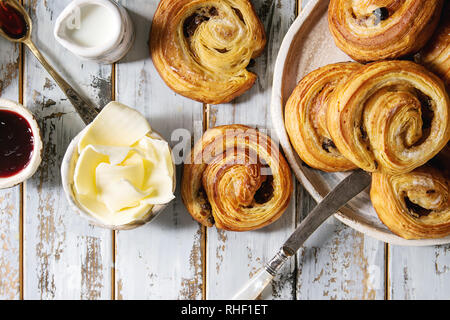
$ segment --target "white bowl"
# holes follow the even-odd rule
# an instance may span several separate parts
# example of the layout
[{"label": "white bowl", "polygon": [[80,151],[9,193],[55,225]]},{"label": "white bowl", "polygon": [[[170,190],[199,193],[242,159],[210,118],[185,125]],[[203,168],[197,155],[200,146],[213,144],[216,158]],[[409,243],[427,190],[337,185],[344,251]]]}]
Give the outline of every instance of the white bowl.
[{"label": "white bowl", "polygon": [[[121,225],[106,225],[88,212],[83,207],[76,198],[74,192],[74,170],[79,156],[78,149],[78,143],[83,133],[89,127],[87,127],[82,131],[73,139],[68,147],[64,156],[61,169],[62,185],[68,201],[73,210],[82,217],[88,220],[90,224],[104,228],[115,230],[131,230],[150,222],[154,219],[166,208],[169,203],[162,205],[154,205],[150,211],[144,215],[141,219],[135,220],[127,224]],[[173,192],[175,192],[176,186],[176,170],[174,162],[172,160],[173,168]],[[149,136],[156,139],[165,140],[157,133],[153,131],[149,134]]]},{"label": "white bowl", "polygon": [[34,144],[31,158],[29,162],[26,167],[14,175],[9,177],[4,178],[0,178],[0,189],[10,188],[23,182],[32,176],[37,170],[41,162],[42,158],[42,152],[43,144],[40,130],[37,122],[32,114],[23,106],[13,101],[5,99],[0,99],[0,110],[8,110],[16,113],[20,115],[25,118],[30,126],[34,140]]}]

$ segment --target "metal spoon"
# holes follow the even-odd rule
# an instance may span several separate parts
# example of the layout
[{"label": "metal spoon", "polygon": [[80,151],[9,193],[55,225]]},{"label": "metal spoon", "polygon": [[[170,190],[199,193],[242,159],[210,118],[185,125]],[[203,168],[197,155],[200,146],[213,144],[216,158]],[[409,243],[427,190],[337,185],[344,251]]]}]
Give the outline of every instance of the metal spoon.
[{"label": "metal spoon", "polygon": [[92,122],[98,113],[94,106],[84,100],[52,67],[31,40],[32,26],[31,18],[23,6],[16,0],[0,0],[0,4],[8,5],[17,10],[19,14],[23,17],[27,27],[26,33],[19,38],[12,37],[7,34],[0,27],[0,35],[10,41],[25,44],[36,57],[52,77],[68,98],[86,125]]}]

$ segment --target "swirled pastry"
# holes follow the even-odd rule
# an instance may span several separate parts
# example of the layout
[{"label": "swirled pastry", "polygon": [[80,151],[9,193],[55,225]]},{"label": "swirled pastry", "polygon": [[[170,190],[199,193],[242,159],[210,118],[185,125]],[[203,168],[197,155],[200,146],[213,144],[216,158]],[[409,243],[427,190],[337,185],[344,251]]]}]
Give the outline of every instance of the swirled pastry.
[{"label": "swirled pastry", "polygon": [[449,184],[450,178],[437,169],[427,165],[417,169],[410,173],[393,176],[382,174],[373,174],[371,192],[371,199],[374,207],[380,219],[391,231],[400,236],[407,239],[441,238],[450,235],[450,188]]},{"label": "swirled pastry", "polygon": [[246,91],[253,86],[257,76],[246,69],[252,59],[260,55],[265,47],[266,40],[264,27],[255,12],[249,0],[162,0],[159,5],[154,17],[151,30],[150,49],[153,62],[159,73],[168,86],[178,93],[189,98],[205,103],[218,104],[228,102]]},{"label": "swirled pastry", "polygon": [[418,60],[443,79],[446,84],[448,89],[450,89],[450,5],[448,2],[444,9],[440,24],[434,35],[425,47],[420,53]]},{"label": "swirled pastry", "polygon": [[205,133],[201,140],[196,143],[184,166],[181,191],[183,201],[193,218],[204,225],[210,227],[215,223],[217,228],[234,231],[245,231],[261,228],[277,220],[286,209],[289,203],[293,189],[292,176],[288,165],[277,147],[268,136],[254,129],[240,125],[227,125],[210,129]]},{"label": "swirled pastry", "polygon": [[353,72],[359,69],[361,65],[357,63],[340,63],[328,65],[311,72],[300,81],[288,100],[285,109],[285,125],[292,144],[294,148],[302,160],[310,166],[323,171],[331,172],[351,170],[357,168],[354,164],[343,156],[337,149],[329,134],[326,123],[326,115],[330,96],[334,93],[337,85],[342,82]]},{"label": "swirled pastry", "polygon": [[329,5],[328,14],[329,27],[337,46],[357,61],[366,62],[387,59],[393,59],[416,52],[424,46],[433,33],[439,20],[444,0],[366,0],[362,1],[346,0],[331,0]]},{"label": "swirled pastry", "polygon": [[383,61],[367,65],[354,72],[345,83],[338,86],[335,93],[330,99],[327,115],[327,126],[332,139],[340,152],[359,167],[370,172],[377,172],[389,174],[399,174],[409,172],[427,162],[440,152],[448,142],[450,137],[450,101],[443,82],[436,76],[421,66],[409,61]]}]

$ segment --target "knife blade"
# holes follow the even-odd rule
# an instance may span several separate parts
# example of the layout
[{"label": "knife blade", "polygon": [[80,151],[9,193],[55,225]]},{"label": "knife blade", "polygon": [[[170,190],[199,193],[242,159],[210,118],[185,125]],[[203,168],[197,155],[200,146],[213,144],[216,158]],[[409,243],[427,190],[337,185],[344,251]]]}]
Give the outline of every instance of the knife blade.
[{"label": "knife blade", "polygon": [[283,245],[274,258],[269,261],[232,299],[235,300],[249,300],[256,299],[290,257],[294,255],[319,226],[348,202],[369,186],[371,182],[371,175],[363,170],[357,170],[340,182],[308,215],[300,224]]}]

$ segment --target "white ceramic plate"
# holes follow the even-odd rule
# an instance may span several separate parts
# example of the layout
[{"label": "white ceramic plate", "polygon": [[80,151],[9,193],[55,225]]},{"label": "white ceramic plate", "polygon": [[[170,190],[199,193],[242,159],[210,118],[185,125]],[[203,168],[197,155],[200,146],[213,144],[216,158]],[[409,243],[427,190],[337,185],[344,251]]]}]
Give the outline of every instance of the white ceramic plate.
[{"label": "white ceramic plate", "polygon": [[[296,176],[316,201],[320,200],[349,173],[326,173],[306,167],[291,146],[284,125],[284,107],[286,102],[299,80],[312,71],[322,66],[333,63],[352,60],[348,56],[335,46],[334,41],[328,29],[327,14],[328,0],[311,0],[300,16],[296,19],[283,40],[275,66],[271,106],[272,121],[285,154]],[[397,245],[412,246],[424,246],[444,244],[450,243],[450,237],[439,239],[415,240],[406,240],[393,234],[378,218],[376,212],[371,204],[368,189],[350,202],[336,214],[336,218],[356,230],[382,241]]]}]

